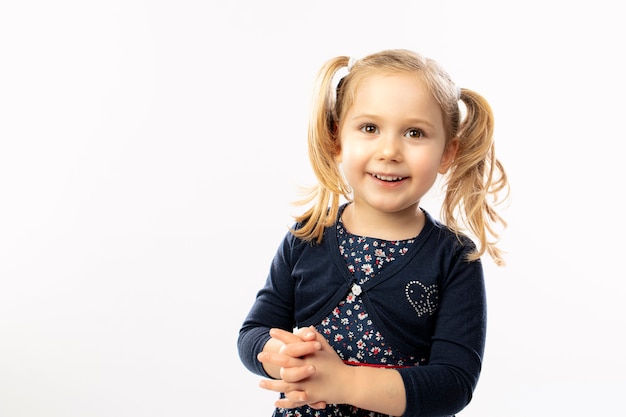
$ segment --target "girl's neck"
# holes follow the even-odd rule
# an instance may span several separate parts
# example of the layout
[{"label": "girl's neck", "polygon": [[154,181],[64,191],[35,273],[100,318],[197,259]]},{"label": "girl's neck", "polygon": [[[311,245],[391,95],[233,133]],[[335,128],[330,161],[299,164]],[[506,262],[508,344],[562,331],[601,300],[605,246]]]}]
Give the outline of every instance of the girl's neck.
[{"label": "girl's neck", "polygon": [[370,209],[364,209],[350,202],[346,207],[342,215],[343,224],[350,233],[357,235],[392,241],[411,239],[417,236],[425,225],[425,215],[421,209],[417,206],[398,212],[389,213]]}]

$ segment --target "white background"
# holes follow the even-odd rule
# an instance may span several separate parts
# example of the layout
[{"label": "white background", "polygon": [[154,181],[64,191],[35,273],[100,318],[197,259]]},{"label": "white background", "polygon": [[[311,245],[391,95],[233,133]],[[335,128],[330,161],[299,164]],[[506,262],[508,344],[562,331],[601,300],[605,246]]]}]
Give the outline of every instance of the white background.
[{"label": "white background", "polygon": [[[502,241],[509,264],[502,269],[485,260],[489,301],[489,332],[483,373],[473,401],[460,416],[614,416],[623,412],[623,394],[626,390],[624,248],[623,202],[624,156],[624,25],[619,1],[309,1],[35,1],[2,2],[0,17],[0,417],[270,416],[274,394],[262,391],[236,355],[238,329],[266,275],[272,255],[297,209],[289,203],[297,198],[297,184],[311,184],[305,139],[308,106],[315,73],[325,60],[336,55],[359,56],[385,48],[411,48],[441,62],[461,86],[477,90],[489,100],[495,111],[497,150],[510,175],[513,197],[503,213],[510,223]],[[436,191],[424,206],[437,216]]]}]

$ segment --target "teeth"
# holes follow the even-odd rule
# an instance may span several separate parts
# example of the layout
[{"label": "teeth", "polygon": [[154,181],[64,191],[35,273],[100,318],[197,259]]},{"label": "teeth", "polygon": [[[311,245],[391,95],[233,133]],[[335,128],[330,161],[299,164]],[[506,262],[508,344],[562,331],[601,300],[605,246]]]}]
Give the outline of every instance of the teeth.
[{"label": "teeth", "polygon": [[374,174],[374,176],[378,179],[385,181],[398,181],[403,179],[404,177],[385,176],[384,175]]}]

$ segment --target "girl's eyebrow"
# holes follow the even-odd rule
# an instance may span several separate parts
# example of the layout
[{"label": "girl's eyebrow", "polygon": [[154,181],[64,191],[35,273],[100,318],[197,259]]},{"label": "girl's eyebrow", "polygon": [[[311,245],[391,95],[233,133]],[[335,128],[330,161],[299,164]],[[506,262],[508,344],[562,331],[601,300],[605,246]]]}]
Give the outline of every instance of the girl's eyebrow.
[{"label": "girl's eyebrow", "polygon": [[[435,128],[434,124],[429,121],[425,119],[419,118],[410,118],[405,121],[406,124],[417,124],[426,125],[430,128]],[[350,118],[350,120],[367,119],[378,120],[383,118],[379,116],[374,114],[364,113],[362,114],[357,114]]]}]

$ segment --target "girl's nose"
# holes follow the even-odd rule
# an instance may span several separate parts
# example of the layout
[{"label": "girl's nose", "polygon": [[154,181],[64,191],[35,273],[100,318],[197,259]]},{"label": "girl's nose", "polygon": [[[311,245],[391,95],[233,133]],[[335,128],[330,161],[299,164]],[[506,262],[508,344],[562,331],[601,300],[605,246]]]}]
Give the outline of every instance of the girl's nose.
[{"label": "girl's nose", "polygon": [[378,155],[381,160],[399,161],[401,158],[401,139],[392,134],[385,134],[380,136],[379,140]]}]

